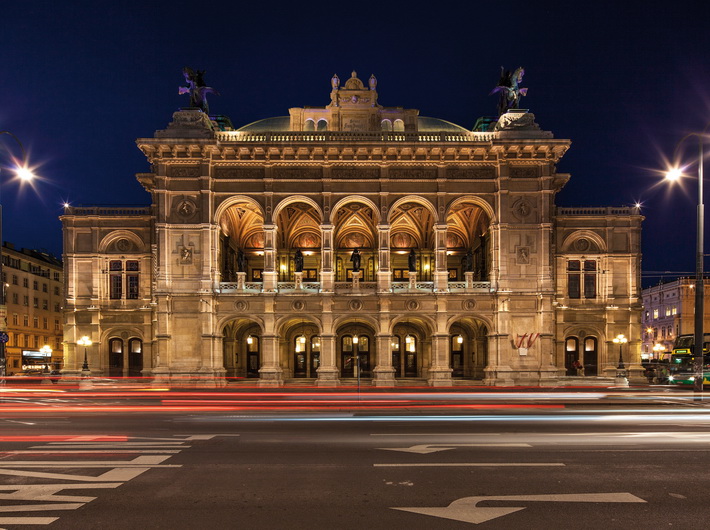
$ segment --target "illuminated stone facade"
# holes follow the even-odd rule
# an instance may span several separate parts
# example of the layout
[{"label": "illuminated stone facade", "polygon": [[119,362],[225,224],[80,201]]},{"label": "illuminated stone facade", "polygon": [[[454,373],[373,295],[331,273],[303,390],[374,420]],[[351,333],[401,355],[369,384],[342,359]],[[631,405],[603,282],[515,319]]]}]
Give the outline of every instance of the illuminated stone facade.
[{"label": "illuminated stone facade", "polygon": [[[635,208],[558,208],[553,199],[570,177],[555,170],[571,143],[540,129],[531,113],[513,110],[483,130],[471,131],[443,120],[420,117],[417,110],[379,106],[375,77],[365,85],[354,75],[344,84],[334,77],[329,106],[290,109],[289,116],[270,118],[233,130],[228,119],[186,108],[176,112],[167,128],[136,142],[151,164],[151,172],[136,176],[152,197],[151,208],[67,208],[63,217],[68,284],[65,336],[67,373],[79,370],[82,352],[75,340],[88,334],[95,343],[89,348],[90,368],[97,373],[142,373],[158,379],[199,378],[218,382],[240,377],[270,387],[297,380],[324,386],[351,384],[359,373],[367,385],[390,386],[402,383],[441,386],[478,381],[488,384],[550,384],[564,376],[572,361],[572,338],[591,375],[607,373],[616,365],[611,339],[622,332],[628,337],[633,376],[637,376],[640,347],[640,233],[642,217]],[[595,350],[583,351],[593,337]]]}]

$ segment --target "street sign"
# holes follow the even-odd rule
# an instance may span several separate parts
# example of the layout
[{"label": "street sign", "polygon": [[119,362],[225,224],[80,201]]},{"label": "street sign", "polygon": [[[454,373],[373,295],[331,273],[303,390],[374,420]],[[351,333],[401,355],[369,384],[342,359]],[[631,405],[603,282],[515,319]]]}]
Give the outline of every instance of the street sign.
[{"label": "street sign", "polygon": [[618,503],[645,503],[646,501],[631,494],[621,493],[560,494],[532,495],[486,496],[464,497],[453,502],[446,508],[434,507],[427,508],[405,507],[393,507],[392,509],[454,520],[469,523],[478,524],[525,509],[525,507],[478,507],[477,503],[485,501],[515,501],[528,502],[532,501],[559,502]]}]

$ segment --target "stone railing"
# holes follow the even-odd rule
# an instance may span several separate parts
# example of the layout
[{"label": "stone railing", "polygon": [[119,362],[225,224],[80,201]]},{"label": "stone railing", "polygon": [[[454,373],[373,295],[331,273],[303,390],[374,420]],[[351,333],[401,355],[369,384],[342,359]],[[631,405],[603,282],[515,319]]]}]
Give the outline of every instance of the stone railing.
[{"label": "stone railing", "polygon": [[639,208],[633,206],[629,207],[557,207],[557,215],[622,215],[626,216],[631,215],[639,215],[640,213]]},{"label": "stone railing", "polygon": [[434,289],[434,282],[415,282],[415,289],[410,289],[410,286],[409,282],[392,282],[391,286],[393,292],[414,291],[428,291],[432,292]]},{"label": "stone railing", "polygon": [[491,288],[491,283],[487,281],[473,281],[468,288],[466,282],[449,282],[448,287],[449,291],[453,293],[469,293],[473,292],[478,293],[492,293],[496,291]]},{"label": "stone railing", "polygon": [[100,216],[124,216],[151,215],[151,207],[123,206],[100,206],[74,207],[70,206],[64,208],[64,215],[70,215],[89,216],[93,215]]},{"label": "stone railing", "polygon": [[[246,282],[241,290],[236,282],[221,282],[217,290],[220,294],[242,293],[249,294],[257,294],[263,292],[263,284],[259,282]],[[466,288],[466,282],[448,282],[448,288],[450,292],[464,292],[489,293],[494,292],[490,282],[476,281]],[[303,282],[300,289],[296,289],[296,284],[292,282],[277,282],[277,291],[281,293],[320,293],[321,282]],[[396,293],[417,292],[434,292],[434,282],[416,282],[414,289],[410,289],[410,282],[391,282],[391,291]],[[334,287],[336,292],[349,292],[368,291],[373,292],[377,290],[377,282],[359,282],[358,288],[354,289],[352,282],[335,282]]]},{"label": "stone railing", "polygon": [[487,142],[496,138],[495,133],[489,132],[479,132],[461,133],[440,131],[428,133],[375,131],[370,132],[325,131],[317,132],[305,131],[265,132],[223,131],[215,133],[217,139],[221,142],[247,142],[251,143],[278,142],[346,142],[350,141],[403,142]]}]

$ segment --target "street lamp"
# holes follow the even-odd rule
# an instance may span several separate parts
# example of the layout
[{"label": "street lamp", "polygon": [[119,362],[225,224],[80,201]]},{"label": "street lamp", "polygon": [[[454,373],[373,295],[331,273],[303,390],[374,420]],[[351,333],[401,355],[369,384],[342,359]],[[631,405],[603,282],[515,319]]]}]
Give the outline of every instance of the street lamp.
[{"label": "street lamp", "polygon": [[[7,326],[7,310],[5,300],[5,283],[2,279],[2,207],[0,202],[0,380],[4,381],[6,373],[6,358],[5,347],[8,337],[6,332]],[[28,166],[27,156],[24,147],[18,138],[14,134],[9,131],[0,131],[0,135],[7,135],[14,139],[19,146],[21,153],[21,160],[19,161],[12,156],[14,174],[22,181],[29,181],[34,178],[34,174]]]},{"label": "street lamp", "polygon": [[[44,345],[40,350],[40,351],[43,355],[45,358],[44,372],[48,372],[49,371],[48,362],[51,362],[51,355],[53,350],[52,349],[49,345]],[[49,361],[46,360],[49,359]]]},{"label": "street lamp", "polygon": [[661,360],[661,352],[665,352],[665,346],[659,343],[658,343],[653,346],[654,358]]},{"label": "street lamp", "polygon": [[627,343],[628,339],[622,334],[618,334],[613,340],[613,342],[619,344],[619,360],[616,373],[616,382],[618,386],[628,386],[628,381],[626,376],[626,372],[623,360],[622,353],[622,348],[623,344]]},{"label": "street lamp", "polygon": [[82,367],[82,372],[84,376],[90,375],[90,371],[88,363],[87,349],[92,343],[91,339],[87,336],[83,336],[82,338],[77,341],[77,345],[84,346],[84,359]]},{"label": "street lamp", "polygon": [[[698,138],[698,194],[697,217],[696,256],[695,301],[694,338],[694,391],[702,393],[703,389],[703,373],[704,315],[704,216],[703,189],[703,177],[704,155],[703,150],[706,130],[707,131],[710,124],[700,133],[690,133],[681,139],[676,146],[673,160],[676,161],[679,149],[686,139],[693,137]],[[666,170],[665,179],[673,182],[678,181],[683,175],[683,167],[676,165]]]}]

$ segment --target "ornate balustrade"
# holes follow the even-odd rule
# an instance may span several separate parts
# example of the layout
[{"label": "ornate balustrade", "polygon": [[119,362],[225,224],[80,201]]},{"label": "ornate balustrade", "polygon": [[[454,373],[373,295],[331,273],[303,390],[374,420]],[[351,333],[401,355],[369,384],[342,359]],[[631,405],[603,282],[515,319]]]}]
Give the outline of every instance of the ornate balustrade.
[{"label": "ornate balustrade", "polygon": [[496,133],[490,132],[473,132],[467,133],[445,132],[426,133],[410,132],[389,132],[385,131],[365,132],[331,131],[314,132],[308,131],[267,132],[223,131],[215,133],[217,139],[221,142],[247,142],[251,143],[278,142],[346,142],[350,141],[403,142],[488,142],[496,138]]},{"label": "ornate balustrade", "polygon": [[[216,293],[225,294],[241,293],[246,294],[258,294],[263,292],[263,284],[259,282],[250,282],[244,283],[244,289],[240,288],[237,282],[221,282]],[[494,292],[490,282],[478,281],[472,283],[467,287],[466,282],[448,282],[448,288],[451,293],[469,293],[473,292],[480,293],[489,293]],[[307,293],[311,294],[320,293],[321,282],[305,282],[301,284],[301,288],[297,289],[295,282],[277,282],[277,292],[284,293]],[[391,288],[392,292],[401,294],[417,292],[434,292],[434,282],[416,282],[414,290],[410,288],[409,282],[391,282]],[[353,282],[336,282],[334,286],[336,292],[344,293],[351,292],[375,292],[377,288],[377,282],[359,282],[358,289],[354,288]]]}]

